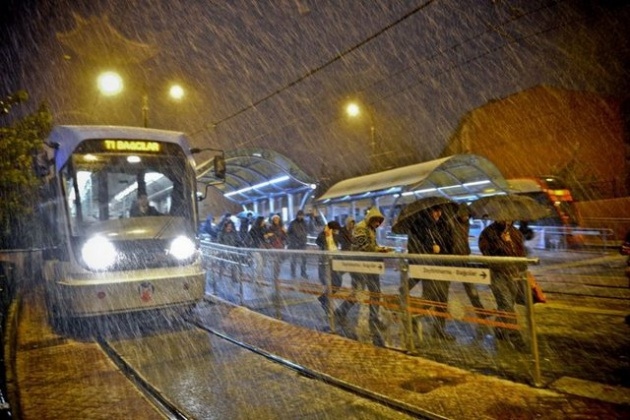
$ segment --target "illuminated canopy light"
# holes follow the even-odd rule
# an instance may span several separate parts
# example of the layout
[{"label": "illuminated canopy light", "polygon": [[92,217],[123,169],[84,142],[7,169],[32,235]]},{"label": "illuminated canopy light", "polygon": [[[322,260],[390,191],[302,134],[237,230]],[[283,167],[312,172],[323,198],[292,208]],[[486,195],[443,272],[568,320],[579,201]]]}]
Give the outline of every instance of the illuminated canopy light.
[{"label": "illuminated canopy light", "polygon": [[117,252],[113,244],[105,238],[101,236],[96,236],[89,239],[83,246],[81,254],[84,261],[91,270],[104,270],[113,264],[117,257]]},{"label": "illuminated canopy light", "polygon": [[490,180],[482,180],[480,181],[470,182],[462,184],[464,187],[482,185],[487,184],[491,182]]},{"label": "illuminated canopy light", "polygon": [[224,194],[225,197],[229,197],[234,195],[243,193],[249,191],[267,186],[288,180],[290,177],[286,175],[271,180],[269,181],[257,184],[234,191]]},{"label": "illuminated canopy light", "polygon": [[189,238],[185,236],[179,236],[172,241],[169,249],[169,253],[179,260],[183,260],[191,257],[196,251],[196,247],[194,242]]}]

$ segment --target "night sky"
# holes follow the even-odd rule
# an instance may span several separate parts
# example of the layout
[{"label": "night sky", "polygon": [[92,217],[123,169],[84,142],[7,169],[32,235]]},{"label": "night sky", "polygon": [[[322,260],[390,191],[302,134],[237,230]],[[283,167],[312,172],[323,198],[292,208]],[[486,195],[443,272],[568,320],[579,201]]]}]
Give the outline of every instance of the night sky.
[{"label": "night sky", "polygon": [[[2,29],[0,94],[5,95],[25,88],[32,98],[9,115],[16,117],[45,101],[50,104],[57,123],[142,124],[142,95],[149,97],[149,126],[184,131],[192,135],[194,146],[229,148],[268,147],[286,155],[313,177],[328,176],[339,179],[369,172],[370,124],[372,119],[384,169],[433,159],[440,156],[464,115],[473,109],[541,84],[569,90],[590,91],[627,101],[630,7],[624,1],[493,1],[477,0],[437,1],[279,0],[261,1],[104,1],[33,1],[3,0],[0,11]],[[105,69],[117,70],[125,80],[125,92],[114,98],[103,98],[96,89],[96,76]],[[351,98],[359,101],[370,110],[362,119],[349,119],[342,109]],[[171,80],[183,84],[188,95],[179,104],[168,100],[164,92]]]}]

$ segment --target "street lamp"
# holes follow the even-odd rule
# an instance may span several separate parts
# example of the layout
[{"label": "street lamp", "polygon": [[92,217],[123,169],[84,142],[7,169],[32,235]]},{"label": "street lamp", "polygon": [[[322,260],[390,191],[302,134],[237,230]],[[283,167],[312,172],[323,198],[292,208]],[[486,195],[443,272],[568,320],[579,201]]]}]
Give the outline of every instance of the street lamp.
[{"label": "street lamp", "polygon": [[[98,90],[105,96],[113,96],[122,92],[124,85],[121,77],[115,72],[111,71],[107,71],[98,76],[97,81]],[[143,126],[148,128],[149,104],[149,96],[145,87],[142,99],[142,110]],[[185,92],[182,86],[178,84],[172,84],[169,89],[169,97],[179,102],[184,96]]]},{"label": "street lamp", "polygon": [[[375,132],[375,126],[373,116],[371,112],[366,107],[364,112],[368,115],[370,122],[370,159],[372,170],[376,171],[377,167],[376,145]],[[363,111],[361,107],[355,102],[350,102],[346,107],[346,114],[352,118],[356,118],[360,117]]]},{"label": "street lamp", "polygon": [[103,95],[108,96],[113,96],[119,94],[123,89],[123,82],[121,77],[116,73],[112,71],[108,71],[99,75],[97,79],[97,85],[99,90]]}]

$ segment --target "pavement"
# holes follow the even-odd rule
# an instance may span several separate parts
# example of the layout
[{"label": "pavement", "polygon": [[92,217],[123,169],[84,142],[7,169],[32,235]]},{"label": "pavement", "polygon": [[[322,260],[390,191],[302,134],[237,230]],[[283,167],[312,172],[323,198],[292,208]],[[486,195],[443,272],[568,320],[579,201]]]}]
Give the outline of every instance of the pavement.
[{"label": "pavement", "polygon": [[[630,418],[630,393],[628,388],[602,385],[591,381],[566,379],[565,383],[556,383],[555,389],[544,389],[450,366],[420,357],[346,338],[338,335],[293,325],[218,299],[202,302],[197,309],[198,319],[219,332],[347,384],[393,400],[438,418],[468,419],[473,418],[498,419],[527,419],[532,418],[555,419],[613,419]],[[29,419],[125,418],[144,419],[162,418],[146,399],[100,351],[95,343],[58,336],[48,327],[41,288],[31,287],[25,289],[11,309],[7,328],[10,339],[6,358],[9,362],[9,395],[14,418]]]},{"label": "pavement", "polygon": [[105,355],[95,342],[73,340],[56,334],[49,325],[45,307],[42,287],[25,287],[23,292],[12,304],[9,311],[6,330],[5,361],[7,365],[7,386],[12,418],[28,420],[61,419],[157,419],[164,418]]}]

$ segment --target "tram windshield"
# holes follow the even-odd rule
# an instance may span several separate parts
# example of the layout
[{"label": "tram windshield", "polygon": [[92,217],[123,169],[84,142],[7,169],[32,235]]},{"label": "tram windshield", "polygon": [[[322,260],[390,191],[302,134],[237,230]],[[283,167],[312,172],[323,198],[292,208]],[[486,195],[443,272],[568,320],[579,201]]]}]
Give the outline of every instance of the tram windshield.
[{"label": "tram windshield", "polygon": [[[71,231],[72,235],[82,235],[90,232],[112,230],[123,221],[126,226],[140,225],[155,226],[155,231],[159,232],[165,226],[174,224],[171,218],[181,219],[176,225],[180,226],[184,223],[194,230],[194,174],[182,149],[177,145],[168,143],[148,142],[137,142],[151,147],[139,147],[136,152],[112,150],[102,147],[107,142],[116,140],[89,140],[79,146],[61,172]],[[145,200],[141,204],[144,210],[148,207],[151,211],[138,212],[139,201]]]}]

